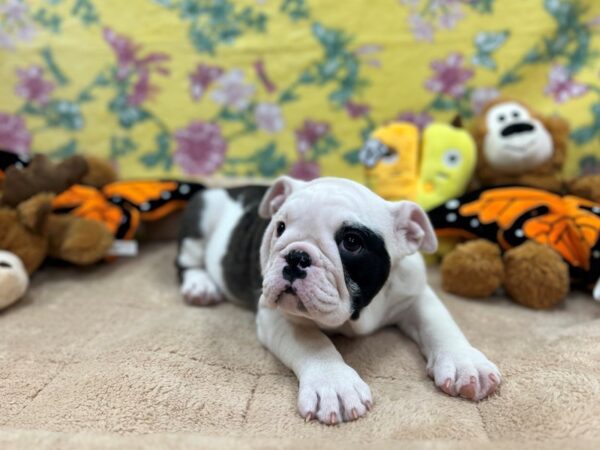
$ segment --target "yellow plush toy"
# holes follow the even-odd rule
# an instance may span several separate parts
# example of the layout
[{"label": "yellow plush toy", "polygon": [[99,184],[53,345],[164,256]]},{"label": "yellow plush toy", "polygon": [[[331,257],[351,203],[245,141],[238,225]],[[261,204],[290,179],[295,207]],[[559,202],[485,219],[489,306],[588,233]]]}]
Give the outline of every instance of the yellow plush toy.
[{"label": "yellow plush toy", "polygon": [[421,165],[417,187],[417,194],[416,201],[427,211],[442,204],[449,199],[462,195],[466,189],[474,170],[476,162],[476,147],[471,135],[466,131],[447,124],[435,123],[430,125],[424,130],[422,138]]},{"label": "yellow plush toy", "polygon": [[399,122],[377,128],[372,134],[361,150],[359,157],[366,167],[366,173],[367,183],[370,188],[384,198],[389,199],[404,199],[415,200],[417,195],[419,144],[419,132],[417,127],[410,123]]},{"label": "yellow plush toy", "polygon": [[397,122],[377,128],[363,147],[359,155],[360,159],[366,167],[367,184],[375,192],[387,200],[412,200],[417,202],[427,211],[463,193],[472,177],[476,162],[476,147],[470,133],[460,127],[460,121],[454,121],[452,125],[439,123],[434,123],[427,126],[420,137],[417,126],[410,123]]}]

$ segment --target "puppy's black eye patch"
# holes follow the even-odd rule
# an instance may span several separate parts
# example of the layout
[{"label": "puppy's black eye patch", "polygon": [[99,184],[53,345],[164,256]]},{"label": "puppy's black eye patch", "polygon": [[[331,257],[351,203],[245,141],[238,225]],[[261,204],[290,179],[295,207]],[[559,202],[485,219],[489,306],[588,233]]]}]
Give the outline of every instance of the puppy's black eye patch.
[{"label": "puppy's black eye patch", "polygon": [[335,240],[337,244],[344,271],[346,285],[351,296],[353,312],[351,318],[354,320],[358,319],[362,308],[366,307],[384,285],[389,275],[390,269],[390,258],[383,239],[379,234],[365,226],[357,224],[345,224],[335,233]]},{"label": "puppy's black eye patch", "polygon": [[284,232],[286,228],[285,223],[280,221],[280,222],[277,223],[276,233],[277,237],[280,237]]}]

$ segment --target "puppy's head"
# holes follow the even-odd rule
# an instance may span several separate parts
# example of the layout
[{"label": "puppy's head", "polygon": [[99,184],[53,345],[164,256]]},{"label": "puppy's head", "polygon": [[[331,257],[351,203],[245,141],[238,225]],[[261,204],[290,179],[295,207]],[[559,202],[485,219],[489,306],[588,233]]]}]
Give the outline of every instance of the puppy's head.
[{"label": "puppy's head", "polygon": [[361,311],[387,283],[391,269],[399,259],[420,249],[431,252],[436,250],[437,242],[429,221],[422,209],[412,202],[387,202],[366,188],[349,180],[334,178],[321,178],[307,183],[282,176],[266,193],[259,208],[260,215],[271,220],[263,238],[260,255],[263,278],[263,289],[259,304],[264,307],[277,308],[288,314],[309,319],[324,327],[337,327],[351,319],[358,319]]}]

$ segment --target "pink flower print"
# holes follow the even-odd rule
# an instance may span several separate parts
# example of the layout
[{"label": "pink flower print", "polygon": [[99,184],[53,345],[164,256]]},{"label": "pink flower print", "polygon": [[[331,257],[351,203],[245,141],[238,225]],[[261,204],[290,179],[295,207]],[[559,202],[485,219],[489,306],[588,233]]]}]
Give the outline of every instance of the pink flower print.
[{"label": "pink flower print", "polygon": [[271,103],[259,103],[256,107],[254,112],[255,120],[259,128],[269,133],[276,133],[280,131],[284,128],[284,121],[280,107],[278,105]]},{"label": "pink flower print", "polygon": [[443,14],[439,18],[440,27],[450,30],[455,28],[456,26],[465,16],[463,12],[459,3],[452,2],[447,5],[445,10]]},{"label": "pink flower print", "polygon": [[413,124],[419,128],[419,130],[422,130],[433,121],[433,117],[425,112],[418,113],[410,111],[405,111],[400,113],[399,113],[396,119],[398,121],[404,122],[408,122]]},{"label": "pink flower print", "polygon": [[178,164],[187,175],[209,175],[215,172],[224,163],[227,145],[222,135],[219,124],[196,121],[191,123],[185,128],[180,129],[175,132],[175,138],[177,142],[177,147],[174,156],[175,163]]},{"label": "pink flower print", "polygon": [[0,149],[14,152],[20,154],[28,154],[30,150],[31,140],[31,136],[26,127],[25,121],[20,117],[0,112]]},{"label": "pink flower print", "polygon": [[302,128],[295,130],[296,142],[296,146],[297,150],[301,155],[307,153],[318,140],[329,133],[330,127],[328,123],[314,121],[307,119],[304,123]]},{"label": "pink flower print", "polygon": [[463,55],[456,53],[452,53],[444,60],[435,60],[429,65],[435,73],[434,77],[426,81],[425,85],[428,90],[441,94],[445,94],[455,98],[461,97],[464,93],[466,89],[465,84],[468,80],[472,78],[474,74],[473,70],[463,68]]},{"label": "pink flower print", "polygon": [[276,86],[268,76],[265,69],[263,60],[257,60],[254,64],[255,71],[263,86],[268,93],[272,93],[277,89]]},{"label": "pink flower print", "polygon": [[475,88],[471,93],[471,105],[474,113],[479,114],[483,109],[487,103],[499,97],[500,93],[498,90],[492,87],[485,87],[481,88]]},{"label": "pink flower print", "polygon": [[190,95],[194,101],[199,101],[203,96],[208,87],[223,74],[223,69],[217,66],[212,66],[204,64],[199,64],[194,72],[189,74],[190,90]]},{"label": "pink flower print", "polygon": [[52,82],[48,81],[43,78],[43,69],[38,66],[31,66],[25,69],[17,69],[16,72],[19,79],[19,83],[15,88],[16,95],[40,106],[44,106],[50,100],[50,96],[54,89],[54,85]]},{"label": "pink flower print", "polygon": [[315,161],[306,161],[302,159],[293,164],[289,172],[289,175],[294,178],[306,181],[309,181],[319,177],[321,173],[320,165]]},{"label": "pink flower print", "polygon": [[345,109],[350,118],[354,119],[362,117],[368,114],[371,108],[368,104],[364,103],[356,103],[350,100],[344,106]]},{"label": "pink flower print", "polygon": [[233,69],[221,76],[216,82],[218,86],[213,92],[212,98],[216,103],[230,108],[236,111],[240,111],[247,108],[255,92],[255,87],[244,82],[244,73],[238,69]]},{"label": "pink flower print", "polygon": [[155,72],[164,76],[169,74],[169,70],[162,64],[170,60],[170,56],[164,53],[152,52],[144,56],[139,55],[143,46],[133,43],[129,38],[118,34],[106,26],[103,31],[104,39],[112,48],[117,58],[117,71],[116,78],[121,82],[127,80],[131,75],[134,81],[132,86],[132,90],[127,97],[127,103],[132,106],[139,106],[148,99],[150,98],[153,93],[158,92],[158,88],[150,83],[150,73]]},{"label": "pink flower print", "polygon": [[364,59],[366,63],[372,67],[377,68],[381,68],[381,62],[376,56],[381,50],[383,46],[376,44],[364,44],[356,49],[354,52],[359,58]]},{"label": "pink flower print", "polygon": [[30,14],[27,2],[19,0],[5,0],[0,6],[0,47],[7,49],[14,49],[15,40],[30,41],[35,34],[35,29]]},{"label": "pink flower print", "polygon": [[143,46],[134,43],[128,38],[122,35],[117,34],[111,29],[107,27],[103,29],[103,35],[105,40],[111,47],[117,58],[117,67],[118,65],[117,77],[120,81],[127,78],[131,72],[154,71],[162,75],[169,75],[169,70],[161,64],[170,60],[170,56],[164,53],[152,52],[143,57],[137,56]]},{"label": "pink flower print", "polygon": [[149,79],[149,73],[146,69],[140,73],[139,77],[133,86],[133,90],[131,94],[127,97],[127,103],[131,106],[139,106],[142,104],[154,94],[159,90],[156,86],[150,84]]},{"label": "pink flower print", "polygon": [[545,95],[551,95],[557,103],[563,103],[572,98],[583,96],[588,91],[588,87],[585,85],[574,81],[570,72],[564,66],[558,65],[554,65],[550,70],[548,76],[548,83],[544,91]]},{"label": "pink flower print", "polygon": [[433,26],[428,22],[421,16],[418,14],[414,13],[409,16],[409,25],[412,33],[415,39],[419,41],[423,41],[432,42],[434,34]]},{"label": "pink flower print", "polygon": [[137,53],[141,48],[141,46],[135,44],[125,36],[119,35],[109,28],[107,26],[103,31],[103,36],[105,40],[112,48],[117,58],[118,71],[117,78],[121,80],[125,79],[134,68],[136,64]]}]

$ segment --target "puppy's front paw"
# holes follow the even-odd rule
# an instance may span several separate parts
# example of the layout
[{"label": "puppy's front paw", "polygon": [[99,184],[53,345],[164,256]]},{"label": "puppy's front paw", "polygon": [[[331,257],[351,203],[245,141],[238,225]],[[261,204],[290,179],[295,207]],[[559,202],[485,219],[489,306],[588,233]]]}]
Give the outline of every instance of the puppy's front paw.
[{"label": "puppy's front paw", "polygon": [[482,399],[495,392],[501,381],[501,375],[496,365],[489,361],[484,354],[472,347],[461,349],[441,352],[436,355],[428,362],[427,369],[428,375],[433,378],[436,386],[449,395],[458,396],[477,401]]},{"label": "puppy's front paw", "polygon": [[343,421],[351,421],[363,416],[372,408],[372,396],[368,386],[353,369],[345,364],[331,365],[308,370],[300,376],[298,406],[300,414],[308,421],[317,418],[321,423],[333,425]]},{"label": "puppy's front paw", "polygon": [[222,301],[222,296],[216,284],[204,270],[198,269],[189,269],[185,271],[181,288],[181,292],[188,304],[205,306],[214,304]]}]

